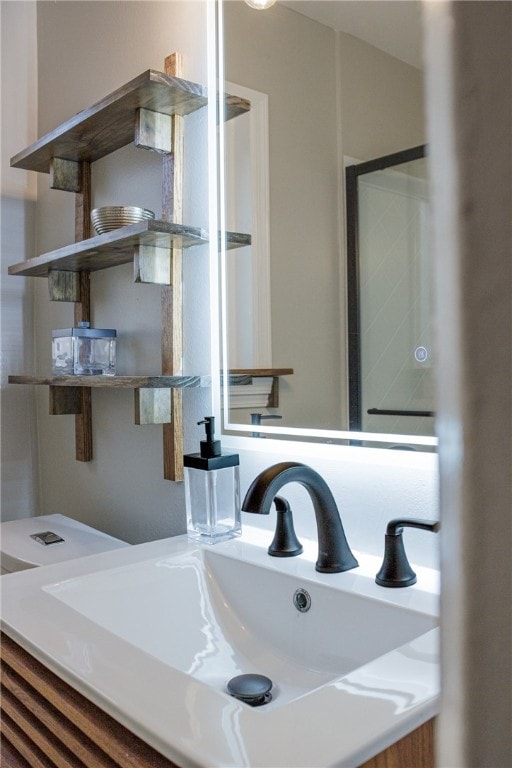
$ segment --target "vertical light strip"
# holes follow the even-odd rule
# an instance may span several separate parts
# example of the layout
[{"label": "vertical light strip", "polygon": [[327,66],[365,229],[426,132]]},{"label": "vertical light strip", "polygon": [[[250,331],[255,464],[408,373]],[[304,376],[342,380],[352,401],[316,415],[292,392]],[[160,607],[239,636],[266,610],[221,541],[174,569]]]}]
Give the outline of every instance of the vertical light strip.
[{"label": "vertical light strip", "polygon": [[220,415],[220,334],[219,320],[220,312],[218,233],[220,229],[219,214],[219,194],[218,187],[219,167],[217,125],[218,61],[219,50],[218,39],[218,27],[221,23],[218,17],[219,3],[215,0],[207,0],[207,61],[208,75],[207,79],[208,93],[208,197],[209,219],[210,304],[210,318],[211,330],[210,335],[212,390],[212,412],[218,419]]},{"label": "vertical light strip", "polygon": [[223,11],[223,0],[218,0],[217,7],[217,45],[219,114],[218,135],[218,182],[219,236],[220,277],[221,281],[220,291],[221,299],[221,319],[222,355],[223,407],[224,421],[229,423],[229,362],[227,308],[227,300],[226,291],[227,285],[226,262],[226,216],[225,203],[226,199],[225,190],[225,141],[224,130],[225,120],[224,107],[225,103],[224,92],[225,77],[224,68],[224,34]]}]

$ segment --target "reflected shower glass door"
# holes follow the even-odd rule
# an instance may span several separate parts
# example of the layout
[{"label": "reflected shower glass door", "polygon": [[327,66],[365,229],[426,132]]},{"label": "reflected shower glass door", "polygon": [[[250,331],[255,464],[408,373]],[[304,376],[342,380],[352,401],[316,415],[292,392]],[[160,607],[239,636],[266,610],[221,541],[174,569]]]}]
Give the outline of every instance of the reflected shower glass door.
[{"label": "reflected shower glass door", "polygon": [[351,428],[369,432],[434,435],[434,411],[431,291],[430,223],[428,180],[424,147],[419,147],[352,167],[347,170],[347,195],[349,263],[350,408]]}]

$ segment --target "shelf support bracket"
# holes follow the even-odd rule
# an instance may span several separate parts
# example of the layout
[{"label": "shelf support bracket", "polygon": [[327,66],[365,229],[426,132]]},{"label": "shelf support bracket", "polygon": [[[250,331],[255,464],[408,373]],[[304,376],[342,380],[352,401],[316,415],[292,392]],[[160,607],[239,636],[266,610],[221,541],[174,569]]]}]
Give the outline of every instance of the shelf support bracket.
[{"label": "shelf support bracket", "polygon": [[75,444],[76,448],[75,457],[77,461],[87,462],[92,460],[92,444],[91,415],[91,387],[75,387],[49,386],[49,415],[75,415]]},{"label": "shelf support bracket", "polygon": [[274,375],[272,382],[272,387],[269,395],[267,407],[270,408],[275,408],[279,407],[279,377]]},{"label": "shelf support bracket", "polygon": [[82,188],[82,163],[76,161],[68,160],[56,157],[53,157],[50,162],[50,188],[77,193],[81,192]]},{"label": "shelf support bracket", "polygon": [[134,248],[134,282],[139,283],[146,283],[167,285],[171,285],[172,277],[172,249],[163,247],[140,244]]},{"label": "shelf support bracket", "polygon": [[49,386],[49,415],[76,415],[81,413],[81,387]]},{"label": "shelf support bracket", "polygon": [[60,270],[51,270],[48,274],[48,287],[50,300],[55,301],[76,302],[80,301],[80,284],[79,273]]},{"label": "shelf support bracket", "polygon": [[141,108],[139,108],[136,113],[135,130],[135,137],[134,142],[136,147],[147,149],[163,154],[171,154],[173,150],[173,146],[172,117],[169,115]]},{"label": "shelf support bracket", "polygon": [[161,388],[143,388],[134,390],[135,404],[135,425],[156,424],[167,424],[172,422],[172,390]]}]

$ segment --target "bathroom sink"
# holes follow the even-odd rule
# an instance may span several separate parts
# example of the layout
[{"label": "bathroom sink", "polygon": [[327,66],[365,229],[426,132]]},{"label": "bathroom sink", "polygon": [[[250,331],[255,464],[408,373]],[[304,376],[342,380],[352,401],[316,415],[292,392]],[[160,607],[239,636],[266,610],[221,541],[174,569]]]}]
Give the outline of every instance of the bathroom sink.
[{"label": "bathroom sink", "polygon": [[325,584],[321,580],[279,571],[273,568],[232,557],[219,547],[191,547],[172,555],[150,559],[45,585],[45,592],[104,629],[169,666],[223,693],[229,680],[240,674],[259,673],[273,681],[272,701],[264,709],[280,707],[356,669],[427,632],[438,623],[433,616]]},{"label": "bathroom sink", "polygon": [[[418,584],[406,589],[385,589],[374,584],[380,559],[358,552],[359,568],[330,575],[314,571],[318,545],[303,538],[304,552],[297,558],[274,558],[267,555],[269,533],[245,526],[242,538],[210,546],[192,543],[184,536],[156,541],[2,576],[1,629],[64,680],[181,768],[224,768],[322,765],[330,768],[361,764],[437,714],[439,689],[436,573],[418,567]],[[257,708],[228,694],[227,685],[232,678],[251,673],[272,679],[272,700]]]}]

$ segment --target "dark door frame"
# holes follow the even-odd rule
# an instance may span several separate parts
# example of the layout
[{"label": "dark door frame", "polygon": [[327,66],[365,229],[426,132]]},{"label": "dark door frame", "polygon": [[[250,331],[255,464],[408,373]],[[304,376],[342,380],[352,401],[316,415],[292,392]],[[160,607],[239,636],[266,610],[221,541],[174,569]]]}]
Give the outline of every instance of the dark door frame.
[{"label": "dark door frame", "polygon": [[362,420],[361,403],[361,381],[360,318],[360,290],[358,210],[358,180],[360,176],[425,157],[427,148],[425,144],[354,165],[347,166],[345,170],[347,251],[347,317],[348,339],[348,381],[349,403],[349,430],[361,431]]}]

